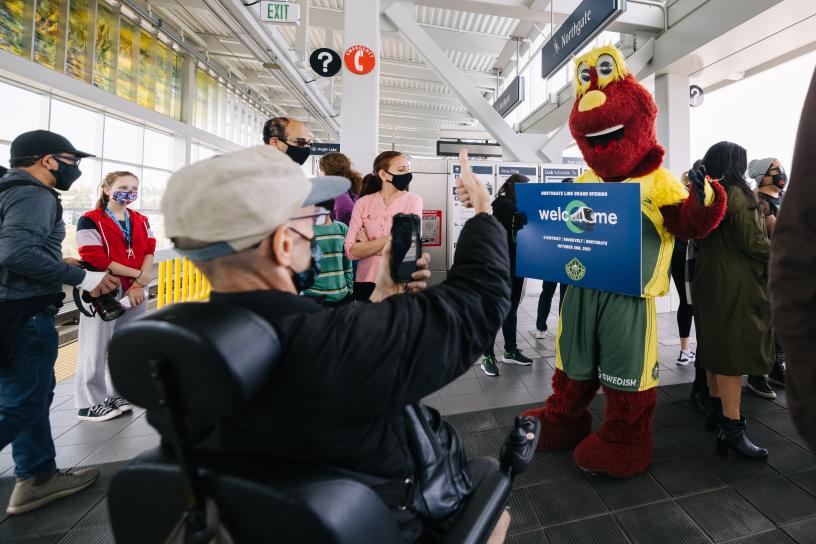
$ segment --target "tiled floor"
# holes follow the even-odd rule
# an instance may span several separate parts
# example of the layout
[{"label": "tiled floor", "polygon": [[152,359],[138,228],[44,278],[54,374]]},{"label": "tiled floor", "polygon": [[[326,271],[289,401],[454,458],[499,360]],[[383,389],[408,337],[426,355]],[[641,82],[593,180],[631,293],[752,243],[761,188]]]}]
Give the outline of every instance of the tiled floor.
[{"label": "tiled floor", "polygon": [[[544,401],[551,392],[551,380],[555,367],[555,335],[558,324],[557,314],[551,314],[548,320],[548,330],[552,332],[543,340],[535,339],[535,328],[538,296],[528,296],[523,300],[518,312],[517,344],[524,354],[534,359],[534,363],[529,367],[499,363],[500,375],[495,377],[484,375],[478,363],[467,373],[441,390],[427,397],[425,401],[445,415]],[[658,314],[660,367],[660,385],[668,385],[691,382],[694,376],[693,365],[683,367],[676,364],[680,341],[677,330],[676,313]],[[502,353],[504,343],[501,333],[497,337],[495,348],[497,356]],[[553,312],[557,312],[557,300],[553,300]]]},{"label": "tiled floor", "polygon": [[[488,378],[480,369],[478,363],[467,373],[438,392],[429,396],[425,401],[447,415],[544,401],[551,392],[551,378],[554,372],[555,360],[554,336],[550,335],[544,340],[535,340],[535,324],[538,296],[526,296],[518,311],[518,344],[523,353],[535,358],[533,365],[526,367],[499,363],[502,375]],[[57,465],[66,468],[81,465],[112,462],[130,459],[140,452],[158,444],[158,436],[145,420],[143,410],[137,409],[132,413],[110,421],[93,423],[77,421],[73,400],[74,377],[58,382],[51,411],[51,424],[57,452]],[[693,379],[693,367],[679,367],[675,363],[679,346],[675,313],[658,315],[661,364],[661,384],[685,383]],[[9,445],[0,454],[0,475],[8,475],[13,467]],[[548,318],[548,330],[557,331],[558,320],[556,312]],[[503,348],[503,339],[500,332],[496,342],[496,353],[500,354]],[[557,312],[557,295],[552,311]]]}]

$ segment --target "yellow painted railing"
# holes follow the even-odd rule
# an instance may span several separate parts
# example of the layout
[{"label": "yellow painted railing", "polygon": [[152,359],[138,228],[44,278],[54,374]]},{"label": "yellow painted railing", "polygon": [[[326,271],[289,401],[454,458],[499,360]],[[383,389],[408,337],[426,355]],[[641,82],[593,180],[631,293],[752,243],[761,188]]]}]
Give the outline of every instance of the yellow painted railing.
[{"label": "yellow painted railing", "polygon": [[202,301],[209,299],[211,287],[205,276],[188,258],[177,258],[170,260],[159,262],[157,308],[179,302]]}]

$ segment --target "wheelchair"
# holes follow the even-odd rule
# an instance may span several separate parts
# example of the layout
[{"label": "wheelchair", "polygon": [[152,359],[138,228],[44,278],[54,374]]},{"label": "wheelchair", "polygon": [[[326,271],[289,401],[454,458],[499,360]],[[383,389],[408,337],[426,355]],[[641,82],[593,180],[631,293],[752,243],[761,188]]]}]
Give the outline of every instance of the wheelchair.
[{"label": "wheelchair", "polygon": [[[222,455],[194,451],[188,426],[189,420],[218,422],[237,415],[259,395],[264,387],[274,376],[282,346],[272,325],[246,309],[218,303],[188,303],[169,306],[119,330],[109,347],[109,367],[114,385],[127,400],[170,421],[160,446],[141,453],[113,477],[108,494],[110,517],[116,541],[120,544],[163,543],[183,519],[185,543],[215,543],[207,506],[217,505],[218,518],[236,543],[289,542],[316,544],[403,543],[397,523],[384,502],[371,488],[332,468],[270,457]],[[532,458],[538,439],[537,421],[517,418],[515,428],[502,446],[501,469],[484,477],[460,510],[444,541],[451,544],[476,544],[486,542],[510,497],[513,477],[523,472]]]}]

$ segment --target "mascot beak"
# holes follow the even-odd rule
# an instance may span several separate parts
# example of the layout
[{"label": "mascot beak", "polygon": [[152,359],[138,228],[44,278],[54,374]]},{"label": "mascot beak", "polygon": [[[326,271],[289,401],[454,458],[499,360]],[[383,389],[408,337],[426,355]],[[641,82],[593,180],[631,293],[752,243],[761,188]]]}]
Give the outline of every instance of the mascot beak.
[{"label": "mascot beak", "polygon": [[606,103],[607,97],[603,92],[598,90],[591,90],[585,94],[581,99],[578,106],[579,112],[584,112],[592,110],[601,106]]}]

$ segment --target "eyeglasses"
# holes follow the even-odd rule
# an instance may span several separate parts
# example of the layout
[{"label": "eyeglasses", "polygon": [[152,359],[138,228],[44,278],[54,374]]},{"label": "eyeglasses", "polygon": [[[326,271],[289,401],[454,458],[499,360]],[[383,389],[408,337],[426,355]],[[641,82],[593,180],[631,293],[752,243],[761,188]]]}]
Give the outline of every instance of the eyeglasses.
[{"label": "eyeglasses", "polygon": [[290,218],[290,221],[298,220],[303,219],[313,219],[313,226],[321,226],[327,224],[329,217],[330,212],[324,208],[318,208],[318,210],[316,213],[307,215],[294,217]]},{"label": "eyeglasses", "polygon": [[73,156],[67,155],[53,155],[55,159],[62,161],[60,162],[65,162],[69,164],[73,164],[75,166],[79,166],[80,162],[81,162],[81,158]]},{"label": "eyeglasses", "polygon": [[284,140],[287,144],[291,144],[301,148],[306,147],[311,147],[315,140],[309,139],[299,138],[295,139],[285,138]]},{"label": "eyeglasses", "polygon": [[783,167],[782,166],[778,166],[778,167],[769,168],[767,172],[766,171],[766,175],[771,176],[785,173],[785,171]]}]

